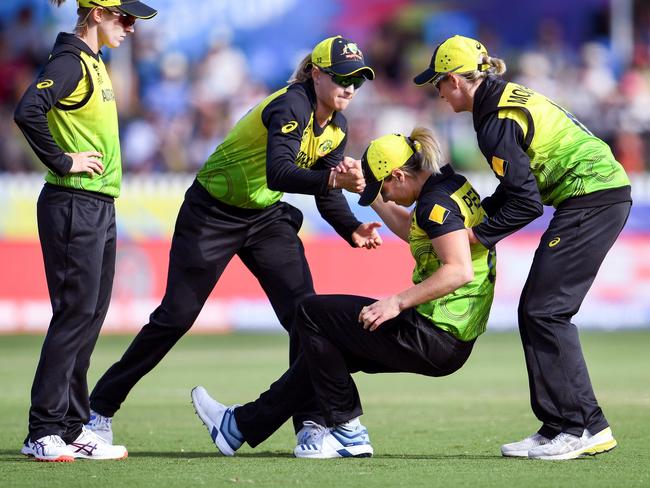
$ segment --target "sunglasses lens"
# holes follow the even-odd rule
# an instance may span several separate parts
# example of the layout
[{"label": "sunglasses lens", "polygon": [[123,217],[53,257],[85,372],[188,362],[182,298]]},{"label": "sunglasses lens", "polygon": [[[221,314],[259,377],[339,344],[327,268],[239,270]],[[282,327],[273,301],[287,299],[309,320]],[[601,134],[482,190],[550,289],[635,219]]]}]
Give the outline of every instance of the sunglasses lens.
[{"label": "sunglasses lens", "polygon": [[121,15],[119,19],[120,23],[125,27],[130,27],[134,25],[136,21],[136,17],[129,15]]},{"label": "sunglasses lens", "polygon": [[334,82],[342,87],[346,88],[352,84],[356,90],[361,87],[365,81],[365,78],[361,76],[349,76],[331,75]]}]

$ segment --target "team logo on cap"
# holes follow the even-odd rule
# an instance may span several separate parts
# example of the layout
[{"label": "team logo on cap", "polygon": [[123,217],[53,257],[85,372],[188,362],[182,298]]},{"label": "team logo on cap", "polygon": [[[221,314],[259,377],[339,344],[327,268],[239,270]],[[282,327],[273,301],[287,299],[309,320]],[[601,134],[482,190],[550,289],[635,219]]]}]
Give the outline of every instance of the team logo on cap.
[{"label": "team logo on cap", "polygon": [[342,54],[348,59],[363,60],[363,56],[362,52],[358,47],[356,43],[349,42],[343,47]]},{"label": "team logo on cap", "polygon": [[292,121],[286,124],[281,128],[281,132],[285,134],[286,134],[294,130],[298,125],[299,124],[295,121]]}]

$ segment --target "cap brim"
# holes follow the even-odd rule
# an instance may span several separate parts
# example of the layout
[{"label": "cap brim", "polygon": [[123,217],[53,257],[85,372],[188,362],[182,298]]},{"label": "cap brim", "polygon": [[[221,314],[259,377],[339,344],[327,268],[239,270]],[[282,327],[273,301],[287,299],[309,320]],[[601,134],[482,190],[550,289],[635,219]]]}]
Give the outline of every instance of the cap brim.
[{"label": "cap brim", "polygon": [[414,77],[413,81],[416,85],[421,86],[433,82],[434,79],[438,78],[443,74],[437,72],[431,68],[427,68],[427,69],[415,77]]},{"label": "cap brim", "polygon": [[367,80],[372,80],[375,78],[375,74],[373,70],[369,67],[362,63],[358,61],[348,61],[335,64],[326,69],[338,75],[343,76],[348,76],[353,75],[358,73],[364,76]]},{"label": "cap brim", "polygon": [[131,1],[127,0],[122,2],[122,4],[116,7],[116,8],[125,13],[134,17],[141,19],[149,19],[155,16],[158,12],[154,9],[143,3],[139,1]]},{"label": "cap brim", "polygon": [[358,202],[359,206],[369,206],[376,200],[380,193],[383,186],[384,180],[381,180],[367,183],[362,193]]}]

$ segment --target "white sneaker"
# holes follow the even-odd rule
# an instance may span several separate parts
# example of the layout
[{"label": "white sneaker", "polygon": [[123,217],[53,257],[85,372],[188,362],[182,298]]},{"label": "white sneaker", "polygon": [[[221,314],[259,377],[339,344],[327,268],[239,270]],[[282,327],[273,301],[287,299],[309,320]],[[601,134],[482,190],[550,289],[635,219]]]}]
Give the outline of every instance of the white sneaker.
[{"label": "white sneaker", "polygon": [[584,450],[582,455],[590,455],[592,456],[610,451],[617,446],[617,442],[614,438],[610,426],[593,435],[585,428],[582,438]]},{"label": "white sneaker", "polygon": [[21,453],[27,456],[34,457],[36,461],[49,462],[70,462],[74,461],[74,455],[71,449],[65,443],[59,435],[50,435],[42,437],[35,441],[27,440],[21,449]]},{"label": "white sneaker", "polygon": [[93,460],[118,460],[128,458],[128,451],[124,446],[118,445],[113,445],[107,442],[101,437],[94,432],[83,426],[81,434],[77,438],[77,439],[68,445],[72,452],[75,458],[79,458]]},{"label": "white sneaker", "polygon": [[227,456],[233,456],[236,450],[240,448],[244,441],[242,434],[238,430],[234,416],[234,410],[238,405],[228,407],[212,399],[203,386],[197,386],[191,392],[191,398],[196,413],[206,427],[214,443],[220,452]]},{"label": "white sneaker", "polygon": [[89,430],[93,432],[110,445],[113,443],[112,421],[112,417],[106,417],[96,412],[91,409],[89,422],[84,426]]},{"label": "white sneaker", "polygon": [[549,443],[551,440],[537,433],[536,433],[520,441],[502,445],[501,450],[502,456],[509,457],[528,457],[528,453],[530,449]]},{"label": "white sneaker", "polygon": [[584,451],[584,444],[581,437],[563,432],[554,437],[549,443],[530,449],[528,453],[528,457],[533,459],[548,460],[565,460],[574,459],[580,456]]},{"label": "white sneaker", "polygon": [[294,450],[294,455],[299,458],[323,459],[349,457],[372,457],[373,451],[366,428],[361,425],[358,418],[330,429],[324,428],[319,431],[317,435],[311,437],[311,443],[307,443],[299,444]]}]

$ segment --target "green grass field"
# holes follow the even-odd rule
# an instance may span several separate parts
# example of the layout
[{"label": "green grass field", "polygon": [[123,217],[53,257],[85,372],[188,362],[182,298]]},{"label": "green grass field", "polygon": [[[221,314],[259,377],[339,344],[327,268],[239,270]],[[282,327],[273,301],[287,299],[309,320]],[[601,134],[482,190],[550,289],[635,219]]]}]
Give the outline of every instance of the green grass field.
[{"label": "green grass field", "polygon": [[[499,444],[526,436],[539,427],[529,408],[526,374],[518,336],[513,333],[490,333],[480,339],[464,369],[447,378],[429,378],[412,375],[356,375],[366,414],[361,419],[369,429],[376,456],[370,459],[300,460],[290,456],[295,440],[288,424],[257,449],[244,446],[234,458],[219,457],[188,399],[191,387],[201,383],[219,400],[227,404],[252,400],[285,370],[288,340],[282,335],[189,336],[183,339],[157,369],[138,384],[114,421],[115,440],[129,447],[129,459],[116,462],[35,463],[18,454],[26,429],[29,392],[42,338],[26,336],[0,336],[0,370],[2,385],[0,404],[0,486],[89,487],[121,486],[134,487],[197,486],[324,487],[433,486],[501,487],[522,486],[580,486],[591,487],[650,486],[650,331],[616,333],[583,333],[582,340],[595,390],[619,441],[619,447],[606,455],[566,462],[548,462],[501,458]],[[89,379],[91,385],[124,350],[130,337],[101,337],[94,356]]]}]

